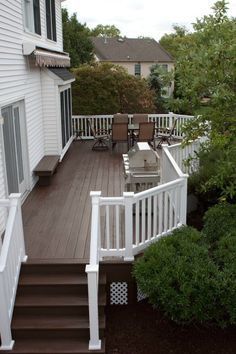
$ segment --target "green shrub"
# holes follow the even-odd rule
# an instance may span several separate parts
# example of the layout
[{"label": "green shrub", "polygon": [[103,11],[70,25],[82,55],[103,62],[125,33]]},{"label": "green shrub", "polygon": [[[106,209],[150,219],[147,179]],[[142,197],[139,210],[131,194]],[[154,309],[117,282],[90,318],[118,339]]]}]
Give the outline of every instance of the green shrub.
[{"label": "green shrub", "polygon": [[201,233],[190,227],[185,227],[174,231],[171,235],[161,239],[146,250],[143,257],[135,262],[133,272],[139,288],[148,296],[149,300],[154,306],[159,308],[170,318],[178,323],[188,323],[192,322],[203,323],[214,322],[223,327],[229,324],[236,324],[236,237],[235,233],[229,234],[215,243],[214,251],[212,251],[211,246],[202,235]]},{"label": "green shrub", "polygon": [[202,231],[206,238],[209,243],[212,244],[230,232],[236,229],[236,204],[219,204],[209,209],[205,214],[203,219],[204,223],[203,229]]},{"label": "green shrub", "polygon": [[205,322],[211,320],[214,315],[217,300],[215,294],[214,290],[216,286],[215,281],[216,266],[208,256],[208,249],[201,241],[201,234],[195,229],[189,227],[185,227],[181,229],[174,231],[172,235],[161,239],[160,241],[152,245],[147,250],[142,258],[135,263],[134,268],[134,274],[141,291],[147,295],[152,304],[161,308],[172,320],[182,323],[187,323],[192,321],[201,322]]}]

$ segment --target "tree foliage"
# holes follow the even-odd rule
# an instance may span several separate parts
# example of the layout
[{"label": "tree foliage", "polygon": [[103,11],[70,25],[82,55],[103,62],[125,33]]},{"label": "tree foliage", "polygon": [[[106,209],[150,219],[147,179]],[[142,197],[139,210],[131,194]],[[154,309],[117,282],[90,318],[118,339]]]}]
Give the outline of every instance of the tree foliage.
[{"label": "tree foliage", "polygon": [[167,92],[166,91],[167,87],[171,85],[171,81],[173,80],[173,72],[169,72],[165,70],[158,64],[155,64],[151,66],[150,70],[150,74],[148,77],[148,82],[149,86],[155,93],[155,101],[156,111],[162,113],[165,111],[165,100],[164,96],[165,96]]},{"label": "tree foliage", "polygon": [[[236,19],[227,17],[227,4],[225,0],[215,2],[213,9],[213,13],[200,19],[193,24],[194,32],[190,34],[176,32],[175,35],[166,36],[165,40],[170,40],[169,46],[175,48],[176,66],[175,97],[169,100],[168,105],[169,110],[182,113],[202,115],[198,118],[198,130],[195,122],[189,125],[185,132],[187,141],[202,133],[202,127],[208,120],[210,129],[208,133],[209,140],[200,153],[200,171],[195,177],[195,189],[202,194],[208,194],[209,200],[213,196],[218,200],[222,201],[226,199],[233,201],[236,197],[236,166],[235,162],[236,150],[236,67],[235,63],[236,43]],[[174,39],[178,39],[174,45]],[[162,45],[166,46],[162,39]]]},{"label": "tree foliage", "polygon": [[85,65],[74,71],[76,78],[72,91],[73,95],[73,114],[113,114],[118,112],[123,113],[149,113],[155,111],[154,102],[154,94],[149,88],[146,80],[137,78],[133,75],[129,75],[123,67],[106,63],[108,64],[95,64],[91,66]]},{"label": "tree foliage", "polygon": [[96,37],[100,36],[101,37],[119,37],[121,33],[119,29],[114,25],[106,25],[98,24],[95,28],[91,30],[91,36]]},{"label": "tree foliage", "polygon": [[67,9],[63,8],[62,11],[63,36],[64,50],[70,54],[71,62],[71,67],[77,67],[84,63],[89,63],[93,61],[93,46],[92,42],[90,38],[90,31],[86,24],[82,24],[78,22],[77,17],[75,13],[70,17],[68,13]]}]

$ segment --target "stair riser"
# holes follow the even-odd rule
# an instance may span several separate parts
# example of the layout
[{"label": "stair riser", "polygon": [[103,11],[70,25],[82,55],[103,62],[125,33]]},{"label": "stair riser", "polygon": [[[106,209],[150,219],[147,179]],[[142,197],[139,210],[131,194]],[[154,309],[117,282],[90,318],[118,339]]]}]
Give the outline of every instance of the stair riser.
[{"label": "stair riser", "polygon": [[[56,330],[50,329],[12,329],[12,335],[15,340],[31,338],[32,339],[41,339],[39,338],[45,339],[43,338],[50,339],[55,339],[60,338],[58,339],[67,338],[74,338],[74,339],[78,338],[82,339],[83,338],[89,338],[89,328],[83,328],[73,329],[69,328],[71,329],[54,329]],[[99,332],[101,337],[105,336],[104,335],[104,329],[100,327]]]},{"label": "stair riser", "polygon": [[64,295],[69,294],[86,295],[87,297],[88,289],[88,288],[86,284],[84,285],[23,285],[25,286],[19,285],[17,293],[18,296],[22,296],[30,294],[34,295],[42,295],[46,294],[51,295],[55,294],[56,295],[62,294]]},{"label": "stair riser", "polygon": [[[88,306],[80,306],[60,307],[37,307],[33,306],[29,307],[22,307],[18,306],[20,307],[15,307],[14,312],[14,316],[21,316],[34,315],[43,316],[60,315],[58,314],[65,315],[88,315]],[[104,313],[104,308],[103,306],[99,306],[99,315],[103,315]]]},{"label": "stair riser", "polygon": [[57,273],[55,274],[63,273],[74,274],[78,274],[85,273],[85,265],[83,264],[75,264],[77,265],[69,264],[23,264],[21,270],[21,274],[25,273],[30,274],[41,274],[43,273],[47,275]]}]

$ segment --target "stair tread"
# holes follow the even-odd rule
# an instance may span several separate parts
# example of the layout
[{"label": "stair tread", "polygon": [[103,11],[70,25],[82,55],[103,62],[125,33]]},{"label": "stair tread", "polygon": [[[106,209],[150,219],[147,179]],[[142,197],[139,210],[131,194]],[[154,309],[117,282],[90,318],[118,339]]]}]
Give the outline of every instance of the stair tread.
[{"label": "stair tread", "polygon": [[[40,307],[41,306],[88,306],[88,298],[86,295],[74,294],[49,294],[45,293],[43,294],[21,294],[17,295],[15,305],[16,307],[21,306],[21,307],[36,306]],[[106,293],[103,292],[99,294],[99,306],[105,306],[106,302]]]},{"label": "stair tread", "polygon": [[[19,283],[19,285],[74,285],[86,285],[87,283],[87,277],[85,273],[80,274],[74,273],[69,273],[66,272],[62,273],[48,273],[50,274],[40,273],[35,274],[33,273],[23,273],[20,278]],[[102,284],[101,285],[106,283],[106,279],[105,274],[100,274],[99,279],[99,284]]]},{"label": "stair tread", "polygon": [[34,354],[38,353],[39,354],[43,353],[48,354],[70,354],[77,353],[75,354],[96,353],[105,353],[105,344],[103,339],[102,342],[102,346],[101,350],[92,351],[88,350],[88,339],[67,338],[59,339],[35,339],[23,338],[25,339],[20,339],[16,341],[14,347],[12,351],[5,351],[2,353],[23,354],[27,354],[29,353]]},{"label": "stair tread", "polygon": [[[78,329],[89,328],[89,320],[88,316],[82,315],[84,316],[72,315],[62,315],[46,315],[42,316],[36,315],[20,315],[14,316],[12,323],[12,329],[16,330],[19,329],[49,329],[47,330],[54,329]],[[105,316],[100,314],[99,319],[99,328],[105,328]]]}]

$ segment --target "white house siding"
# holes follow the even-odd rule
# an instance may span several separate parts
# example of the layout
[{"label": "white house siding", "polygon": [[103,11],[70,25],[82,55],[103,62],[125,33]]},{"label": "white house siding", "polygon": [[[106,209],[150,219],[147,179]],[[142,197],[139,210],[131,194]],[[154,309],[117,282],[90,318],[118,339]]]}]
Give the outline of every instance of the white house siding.
[{"label": "white house siding", "polygon": [[[141,62],[141,75],[143,78],[147,78],[148,77],[150,73],[150,69],[152,65],[157,64],[157,63],[161,65],[166,64],[168,65],[168,71],[174,70],[174,63],[158,62]],[[127,70],[129,74],[134,75],[135,71],[135,64],[138,62],[114,62],[114,64],[119,65],[123,67]],[[174,87],[174,81],[173,81],[170,88],[168,88],[168,95],[170,95],[173,93]]]},{"label": "white house siding", "polygon": [[[62,25],[61,14],[61,2],[60,0],[56,0],[55,2],[56,12],[56,24],[57,42],[52,41],[47,39],[46,24],[46,23],[45,0],[41,0],[40,2],[41,18],[41,36],[24,31],[23,32],[23,39],[30,42],[34,43],[38,46],[40,46],[49,49],[59,51],[63,51]],[[21,3],[21,0],[19,1],[20,0],[16,1]]]},{"label": "white house siding", "polygon": [[60,135],[58,124],[58,119],[57,119],[60,112],[58,105],[58,98],[59,94],[58,90],[58,86],[55,81],[50,77],[46,71],[42,71],[42,90],[43,110],[43,114],[44,120],[43,118],[44,132],[44,140],[45,154],[47,155],[54,154],[58,154],[61,148],[59,144],[58,138]]},{"label": "white house siding", "polygon": [[22,56],[23,28],[22,5],[21,0],[9,0],[0,3],[0,108],[6,105],[23,100],[25,113],[27,130],[28,161],[30,170],[29,183],[29,190],[33,187],[35,181],[32,175],[32,170],[44,154],[43,137],[42,111],[41,88],[41,80],[40,69],[30,65],[27,57]]}]

